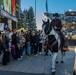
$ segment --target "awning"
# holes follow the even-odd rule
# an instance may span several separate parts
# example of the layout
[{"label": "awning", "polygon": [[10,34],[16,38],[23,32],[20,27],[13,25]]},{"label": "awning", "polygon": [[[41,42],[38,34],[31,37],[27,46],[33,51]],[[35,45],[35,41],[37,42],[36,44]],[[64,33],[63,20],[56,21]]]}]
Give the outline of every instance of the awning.
[{"label": "awning", "polygon": [[6,12],[3,10],[1,10],[1,15],[5,16],[5,17],[17,22],[18,22],[18,19],[10,14]]}]

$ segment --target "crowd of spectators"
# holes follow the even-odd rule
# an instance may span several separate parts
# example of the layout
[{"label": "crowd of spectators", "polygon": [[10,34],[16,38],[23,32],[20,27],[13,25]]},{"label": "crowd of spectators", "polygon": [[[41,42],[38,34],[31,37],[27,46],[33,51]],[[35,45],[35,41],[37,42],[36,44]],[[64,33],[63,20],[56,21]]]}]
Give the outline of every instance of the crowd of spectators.
[{"label": "crowd of spectators", "polygon": [[1,64],[2,62],[2,65],[6,65],[12,60],[21,60],[22,59],[24,55],[28,57],[32,55],[37,56],[38,54],[42,54],[42,48],[43,38],[40,34],[40,32],[36,31],[32,31],[28,30],[27,32],[23,32],[22,30],[19,32],[18,33],[15,29],[14,31],[4,32],[5,33],[0,33],[0,55],[3,54],[2,60]]}]

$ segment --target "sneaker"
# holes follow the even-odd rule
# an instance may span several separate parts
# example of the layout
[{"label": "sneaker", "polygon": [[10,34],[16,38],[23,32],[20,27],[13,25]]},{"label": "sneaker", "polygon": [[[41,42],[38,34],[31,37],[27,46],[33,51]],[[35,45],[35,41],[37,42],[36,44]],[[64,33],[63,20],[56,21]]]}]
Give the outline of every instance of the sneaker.
[{"label": "sneaker", "polygon": [[20,57],[23,58],[23,56]]},{"label": "sneaker", "polygon": [[19,58],[16,60],[20,60],[20,58]]},{"label": "sneaker", "polygon": [[22,60],[22,58],[21,58],[18,60]]},{"label": "sneaker", "polygon": [[42,53],[43,52],[39,52],[40,56]]},{"label": "sneaker", "polygon": [[36,56],[38,56],[38,54],[33,55]]}]

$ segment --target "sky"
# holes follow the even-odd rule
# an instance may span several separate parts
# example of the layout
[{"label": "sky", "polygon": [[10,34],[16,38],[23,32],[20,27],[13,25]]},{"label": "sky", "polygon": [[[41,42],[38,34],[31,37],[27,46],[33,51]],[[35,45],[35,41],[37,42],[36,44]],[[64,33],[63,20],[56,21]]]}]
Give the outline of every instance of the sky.
[{"label": "sky", "polygon": [[[47,0],[48,2],[48,12],[53,13],[64,13],[64,11],[66,11],[70,9],[76,11],[76,0]],[[42,23],[42,19],[44,19],[43,14],[45,11],[46,13],[46,8],[45,3],[46,5],[46,0],[36,0],[36,20],[37,28],[40,29],[41,29]],[[32,6],[35,12],[35,0],[21,0],[21,8],[22,10],[27,9],[29,9],[30,6]]]}]

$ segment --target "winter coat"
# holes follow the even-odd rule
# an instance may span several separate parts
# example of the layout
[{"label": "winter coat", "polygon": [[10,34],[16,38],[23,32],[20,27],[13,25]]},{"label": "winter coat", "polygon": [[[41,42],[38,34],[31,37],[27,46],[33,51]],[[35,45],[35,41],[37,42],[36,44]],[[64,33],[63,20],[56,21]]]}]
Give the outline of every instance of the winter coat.
[{"label": "winter coat", "polygon": [[57,19],[54,19],[52,20],[50,25],[54,27],[55,26],[58,28],[55,30],[60,31],[61,31],[62,27],[62,25],[61,20]]},{"label": "winter coat", "polygon": [[26,34],[26,42],[31,42],[31,38],[30,34]]},{"label": "winter coat", "polygon": [[39,44],[39,39],[38,35],[34,35],[33,37],[32,35],[32,44],[34,44],[32,45]]},{"label": "winter coat", "polygon": [[12,45],[17,45],[17,38],[16,34],[13,34],[12,37]]},{"label": "winter coat", "polygon": [[9,41],[8,37],[5,36],[3,39],[3,43],[4,49],[9,49]]}]

